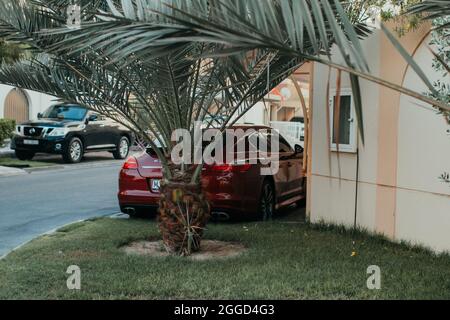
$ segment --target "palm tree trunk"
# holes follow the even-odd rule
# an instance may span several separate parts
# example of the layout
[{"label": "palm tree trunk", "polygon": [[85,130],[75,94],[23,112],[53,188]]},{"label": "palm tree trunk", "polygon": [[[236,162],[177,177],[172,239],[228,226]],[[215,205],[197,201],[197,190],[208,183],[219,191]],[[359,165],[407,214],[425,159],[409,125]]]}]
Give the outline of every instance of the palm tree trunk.
[{"label": "palm tree trunk", "polygon": [[[185,256],[191,255],[192,253],[200,250],[201,241],[205,227],[210,217],[210,206],[202,190],[201,182],[191,183],[193,171],[185,172],[176,169],[172,179],[168,180],[164,180],[161,184],[161,197],[159,207],[158,223],[160,232],[162,236],[164,245],[166,249],[169,253]],[[172,169],[175,166],[171,165]]]}]

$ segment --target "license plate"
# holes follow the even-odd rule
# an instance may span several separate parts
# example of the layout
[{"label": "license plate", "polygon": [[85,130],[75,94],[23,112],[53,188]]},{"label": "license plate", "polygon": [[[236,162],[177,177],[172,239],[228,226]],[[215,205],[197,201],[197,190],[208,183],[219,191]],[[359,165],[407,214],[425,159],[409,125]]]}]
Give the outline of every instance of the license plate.
[{"label": "license plate", "polygon": [[25,140],[23,141],[25,145],[39,145],[39,141],[37,140]]},{"label": "license plate", "polygon": [[159,191],[160,189],[160,180],[152,180],[151,187],[153,192],[154,191]]}]

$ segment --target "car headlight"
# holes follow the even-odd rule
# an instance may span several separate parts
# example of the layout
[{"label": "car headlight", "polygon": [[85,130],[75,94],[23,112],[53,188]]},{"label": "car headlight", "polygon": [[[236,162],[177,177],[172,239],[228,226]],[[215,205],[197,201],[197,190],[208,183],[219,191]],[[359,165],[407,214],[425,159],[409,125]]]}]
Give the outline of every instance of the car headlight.
[{"label": "car headlight", "polygon": [[22,135],[22,126],[17,125],[15,128],[15,130],[14,134],[18,135]]},{"label": "car headlight", "polygon": [[67,128],[54,128],[49,134],[48,136],[55,137],[62,137],[66,136],[69,131],[69,129]]}]

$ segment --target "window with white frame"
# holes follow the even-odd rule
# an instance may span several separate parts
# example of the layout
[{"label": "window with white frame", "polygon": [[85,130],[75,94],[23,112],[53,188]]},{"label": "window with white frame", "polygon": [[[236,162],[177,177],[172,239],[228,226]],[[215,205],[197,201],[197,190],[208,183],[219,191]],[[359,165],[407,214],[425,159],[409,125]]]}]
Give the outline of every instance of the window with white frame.
[{"label": "window with white frame", "polygon": [[[338,110],[336,93],[332,94],[329,101],[330,115],[331,151],[337,151],[338,140],[339,138],[339,152],[347,152],[351,153],[356,152],[357,146],[357,130],[356,117],[352,92],[350,89],[343,89],[340,94],[340,106]],[[335,113],[338,117],[339,125],[335,127]]]}]

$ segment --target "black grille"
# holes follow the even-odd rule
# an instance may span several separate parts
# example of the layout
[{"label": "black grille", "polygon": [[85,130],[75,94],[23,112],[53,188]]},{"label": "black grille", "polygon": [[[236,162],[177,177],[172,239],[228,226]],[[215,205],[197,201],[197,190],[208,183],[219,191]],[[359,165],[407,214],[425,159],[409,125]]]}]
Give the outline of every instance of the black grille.
[{"label": "black grille", "polygon": [[25,126],[24,131],[25,136],[37,137],[41,136],[43,129],[44,128],[32,127],[26,127]]}]

